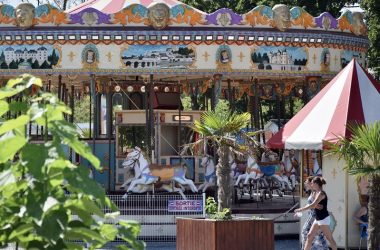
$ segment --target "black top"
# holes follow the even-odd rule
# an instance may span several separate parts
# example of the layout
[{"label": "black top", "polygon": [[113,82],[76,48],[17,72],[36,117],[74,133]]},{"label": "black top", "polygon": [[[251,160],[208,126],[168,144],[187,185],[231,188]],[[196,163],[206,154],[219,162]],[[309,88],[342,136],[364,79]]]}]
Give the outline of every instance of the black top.
[{"label": "black top", "polygon": [[322,220],[329,216],[329,214],[327,208],[327,196],[325,192],[323,191],[321,191],[325,196],[318,204],[322,205],[324,207],[321,209],[315,209],[316,215],[316,220]]},{"label": "black top", "polygon": [[368,223],[368,208],[366,205],[366,214],[362,215],[360,218],[362,221]]}]

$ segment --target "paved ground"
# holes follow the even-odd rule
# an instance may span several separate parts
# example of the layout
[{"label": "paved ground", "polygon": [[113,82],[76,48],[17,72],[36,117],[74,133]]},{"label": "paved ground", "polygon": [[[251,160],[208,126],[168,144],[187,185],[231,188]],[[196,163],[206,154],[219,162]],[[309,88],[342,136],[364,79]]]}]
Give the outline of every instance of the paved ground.
[{"label": "paved ground", "polygon": [[[299,248],[299,241],[297,240],[276,240],[275,243],[275,250],[298,250]],[[147,245],[147,250],[175,250],[176,248],[175,243],[151,243]]]}]

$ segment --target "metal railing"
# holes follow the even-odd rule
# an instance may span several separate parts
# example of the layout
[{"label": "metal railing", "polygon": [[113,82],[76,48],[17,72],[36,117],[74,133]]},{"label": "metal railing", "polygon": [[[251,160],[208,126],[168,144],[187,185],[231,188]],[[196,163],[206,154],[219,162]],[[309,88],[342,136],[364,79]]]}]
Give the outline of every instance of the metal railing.
[{"label": "metal railing", "polygon": [[141,226],[141,231],[139,239],[149,242],[174,242],[176,238],[176,217],[191,217],[196,218],[205,217],[205,194],[186,194],[187,200],[183,200],[181,196],[177,194],[147,194],[141,195],[133,194],[124,199],[122,195],[111,195],[107,196],[119,207],[120,214],[117,218],[109,222],[117,224],[119,220],[134,220],[139,222]]}]

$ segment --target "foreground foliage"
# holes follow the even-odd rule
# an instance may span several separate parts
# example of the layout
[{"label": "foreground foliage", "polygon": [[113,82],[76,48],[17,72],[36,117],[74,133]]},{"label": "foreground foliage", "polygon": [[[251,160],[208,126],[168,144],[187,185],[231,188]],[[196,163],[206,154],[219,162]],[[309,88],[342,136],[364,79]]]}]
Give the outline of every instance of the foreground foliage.
[{"label": "foreground foliage", "polygon": [[380,174],[380,121],[375,122],[377,123],[364,125],[350,125],[349,128],[352,133],[352,138],[341,138],[337,144],[331,144],[331,153],[337,154],[339,157],[344,159],[347,165],[347,169],[349,173],[358,177],[367,177],[369,181],[369,195],[368,214],[369,218],[368,229],[368,249],[379,249],[380,245]]},{"label": "foreground foliage", "polygon": [[[0,91],[0,117],[7,118],[0,126],[0,248],[12,243],[24,249],[82,249],[85,244],[88,249],[100,248],[108,242],[117,238],[125,240],[124,244],[116,246],[120,249],[128,249],[127,245],[133,249],[144,249],[144,243],[135,239],[140,231],[140,226],[137,222],[129,221],[120,221],[117,226],[109,223],[111,218],[117,214],[118,209],[105,194],[104,190],[94,181],[89,178],[89,171],[86,167],[73,165],[68,159],[67,152],[69,148],[89,161],[95,169],[100,170],[99,160],[91,153],[91,149],[85,144],[79,140],[75,127],[71,124],[64,120],[64,115],[72,112],[53,94],[37,90],[42,86],[41,80],[29,75],[25,75],[16,79],[11,80]],[[29,122],[44,126],[45,140],[40,144],[31,143],[26,133],[26,126]],[[111,213],[105,214],[102,208],[107,208]]]}]

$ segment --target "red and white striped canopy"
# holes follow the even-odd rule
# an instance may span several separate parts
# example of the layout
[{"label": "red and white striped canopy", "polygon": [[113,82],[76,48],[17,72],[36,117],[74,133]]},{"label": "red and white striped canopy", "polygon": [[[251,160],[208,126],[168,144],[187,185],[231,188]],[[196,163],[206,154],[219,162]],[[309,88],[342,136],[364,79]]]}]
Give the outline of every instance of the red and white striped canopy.
[{"label": "red and white striped canopy", "polygon": [[133,4],[140,4],[146,7],[147,7],[153,3],[164,3],[170,8],[174,6],[179,4],[183,4],[182,2],[175,0],[88,0],[86,2],[72,8],[67,11],[69,13],[77,13],[85,9],[89,8],[93,8],[107,14],[111,14],[116,13],[125,8]]},{"label": "red and white striped canopy", "polygon": [[346,125],[353,122],[370,124],[374,122],[380,120],[380,84],[376,83],[372,76],[370,75],[353,59],[347,66],[304,107],[277,133],[267,142],[269,148],[301,149],[318,150],[323,149],[323,141],[333,142],[338,140],[337,136],[349,137],[350,133]]}]

